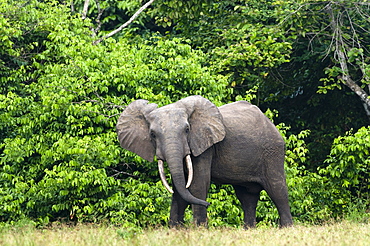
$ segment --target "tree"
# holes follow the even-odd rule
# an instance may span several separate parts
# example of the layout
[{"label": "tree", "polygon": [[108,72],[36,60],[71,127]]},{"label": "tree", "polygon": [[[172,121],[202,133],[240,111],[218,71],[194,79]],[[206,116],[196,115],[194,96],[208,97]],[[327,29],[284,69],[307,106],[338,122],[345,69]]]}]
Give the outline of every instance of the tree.
[{"label": "tree", "polygon": [[361,17],[360,13],[366,13],[366,6],[357,1],[321,1],[307,2],[285,1],[279,3],[278,25],[285,30],[286,34],[292,45],[292,52],[290,56],[290,61],[270,70],[270,75],[266,79],[265,88],[267,96],[265,106],[275,108],[280,112],[277,122],[283,122],[292,126],[292,131],[298,133],[303,129],[310,129],[311,133],[307,141],[310,154],[308,168],[315,171],[318,166],[326,166],[323,162],[328,154],[333,140],[353,128],[355,131],[368,123],[368,118],[363,109],[362,101],[356,99],[356,93],[338,79],[343,74],[336,50],[341,50],[335,44],[337,35],[333,33],[331,17],[329,13],[330,7],[341,19],[342,23],[340,35],[345,44],[344,50],[348,56],[346,61],[350,77],[360,86],[367,90],[367,83],[360,67],[360,60],[365,61],[366,55],[362,59],[360,54],[355,52],[358,47],[348,45],[357,45],[356,41],[361,40],[360,44],[366,54],[369,41],[367,20]]},{"label": "tree", "polygon": [[119,147],[114,129],[118,115],[129,102],[138,98],[148,99],[159,104],[166,104],[192,94],[207,94],[210,99],[219,104],[228,96],[227,82],[223,76],[213,74],[203,65],[205,57],[202,52],[192,50],[190,46],[178,39],[164,39],[154,35],[146,40],[139,37],[133,40],[124,38],[108,39],[97,45],[93,45],[88,20],[82,21],[79,15],[72,15],[68,7],[52,2],[41,2],[34,0],[3,3],[1,12],[8,14],[1,17],[3,37],[2,75],[0,101],[1,136],[0,141],[0,220],[5,221],[17,220],[22,217],[28,217],[43,223],[62,217],[72,220],[87,221],[98,219],[110,219],[122,223],[135,223],[141,225],[165,223],[168,205],[154,208],[153,203],[168,204],[170,199],[158,182],[156,167]]},{"label": "tree", "polygon": [[[173,0],[140,1],[80,0],[66,1],[9,0],[0,2],[0,130],[0,221],[8,221],[29,218],[41,223],[59,219],[85,221],[107,220],[129,226],[147,226],[167,223],[170,198],[159,182],[156,166],[119,147],[114,129],[117,118],[127,104],[141,97],[162,106],[192,94],[204,95],[218,105],[245,98],[257,104],[274,118],[287,142],[287,171],[293,212],[298,220],[315,221],[343,215],[342,205],[349,207],[349,200],[355,202],[359,190],[363,191],[369,189],[363,183],[367,181],[366,158],[354,155],[356,151],[367,154],[356,138],[366,139],[367,130],[361,130],[355,138],[341,138],[331,148],[332,140],[351,128],[359,129],[364,123],[360,100],[355,104],[352,99],[355,94],[346,85],[339,90],[328,90],[341,85],[337,77],[343,75],[339,61],[330,49],[338,42],[326,37],[334,30],[328,17],[329,8],[319,11],[322,2],[300,3],[285,1],[230,1],[190,0],[181,2]],[[349,13],[362,47],[353,47],[344,52],[351,79],[367,90],[366,78],[361,71],[366,71],[368,41],[367,20],[361,20],[358,8],[366,5],[335,1],[326,3],[344,24],[348,19],[337,13]],[[211,185],[210,225],[239,225],[241,221],[239,205],[230,187]],[[270,200],[263,194],[263,202],[258,208],[258,220],[271,221],[278,217]],[[354,178],[345,194],[345,202],[340,201],[341,177]],[[362,169],[351,174],[336,170],[342,166]],[[100,42],[95,42],[125,24],[127,27]],[[348,29],[340,29],[343,40],[349,40]],[[338,156],[338,150],[344,150],[340,142],[345,142],[345,153]],[[144,6],[148,6],[134,19],[134,14]],[[341,45],[347,49],[349,44],[345,41]],[[332,193],[338,203],[332,204]],[[261,215],[269,214],[269,219]]]},{"label": "tree", "polygon": [[[259,93],[264,94],[264,84],[271,69],[289,61],[291,45],[289,39],[285,37],[285,32],[277,26],[279,5],[273,5],[273,1],[267,0],[265,1],[232,1],[212,2],[202,5],[202,9],[196,17],[191,19],[178,16],[177,23],[173,29],[173,35],[179,35],[191,40],[193,46],[203,50],[209,57],[209,61],[210,65],[215,72],[223,74],[229,78],[229,84],[234,90],[233,99],[238,96],[244,97],[247,91],[258,88]],[[253,102],[259,104],[258,98]]]},{"label": "tree", "polygon": [[[341,89],[343,84],[350,89],[359,97],[364,107],[366,115],[370,117],[369,80],[369,66],[367,56],[369,56],[369,33],[370,27],[368,10],[369,4],[365,1],[353,1],[315,1],[311,3],[306,3],[305,1],[294,3],[288,3],[290,15],[282,21],[287,26],[291,26],[294,33],[307,38],[312,52],[320,52],[321,59],[330,58],[330,62],[325,69],[327,77],[322,79],[324,85],[319,87],[318,93],[327,93],[327,90],[331,90],[337,88]],[[317,48],[317,42],[325,49]],[[295,20],[300,17],[300,21]]]}]

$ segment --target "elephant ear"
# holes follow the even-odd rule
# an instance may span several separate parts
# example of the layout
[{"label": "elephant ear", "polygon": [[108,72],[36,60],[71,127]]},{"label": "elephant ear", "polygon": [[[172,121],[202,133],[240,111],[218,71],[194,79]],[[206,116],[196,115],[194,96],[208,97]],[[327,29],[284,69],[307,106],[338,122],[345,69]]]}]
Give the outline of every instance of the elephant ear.
[{"label": "elephant ear", "polygon": [[145,116],[158,107],[156,104],[148,104],[148,101],[140,99],[133,102],[127,106],[127,107],[120,116],[117,122],[116,129],[118,137],[121,147],[135,153],[145,159],[151,162],[153,161],[155,150],[151,142],[149,134],[149,125],[147,121]]},{"label": "elephant ear", "polygon": [[198,156],[214,144],[223,140],[225,136],[225,127],[223,123],[223,119],[221,114],[218,108],[212,103],[208,100],[200,96],[190,96],[179,101],[179,103],[182,103],[185,107],[189,116],[190,130],[189,144],[193,155]]}]

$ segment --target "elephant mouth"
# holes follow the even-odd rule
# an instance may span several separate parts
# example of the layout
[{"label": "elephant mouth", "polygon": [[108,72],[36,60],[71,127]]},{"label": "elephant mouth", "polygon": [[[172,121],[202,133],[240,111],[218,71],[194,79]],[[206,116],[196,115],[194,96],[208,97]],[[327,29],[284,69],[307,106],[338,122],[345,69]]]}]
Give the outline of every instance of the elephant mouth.
[{"label": "elephant mouth", "polygon": [[[165,173],[164,168],[163,160],[158,160],[158,164],[159,174],[162,182],[165,187],[170,193],[174,193],[173,189],[170,186],[167,181]],[[186,186],[186,188],[189,188],[192,182],[193,176],[193,167],[190,155],[187,155],[185,158],[188,171],[188,178]]]}]

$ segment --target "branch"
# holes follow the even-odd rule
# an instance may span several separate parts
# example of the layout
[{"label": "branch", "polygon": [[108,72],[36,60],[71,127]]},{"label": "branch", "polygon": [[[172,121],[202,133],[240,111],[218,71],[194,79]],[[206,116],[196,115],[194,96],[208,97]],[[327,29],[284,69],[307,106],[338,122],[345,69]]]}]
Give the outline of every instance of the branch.
[{"label": "branch", "polygon": [[[88,99],[77,102],[70,102],[73,104],[93,103],[95,103],[103,105],[107,110],[111,110],[115,108],[118,109],[122,110],[125,109],[125,106],[117,105],[113,103],[109,102],[104,102],[104,99],[102,98],[97,94],[95,94],[99,97],[100,101],[92,99]],[[100,112],[88,110],[82,110],[82,111],[96,114],[104,116],[106,119],[104,120],[109,120],[109,119],[120,115],[122,113],[118,113],[111,115],[105,114]],[[71,90],[61,86],[46,86],[49,88],[58,88],[72,93],[78,95],[78,92]]]},{"label": "branch", "polygon": [[[138,17],[140,13],[150,6],[154,1],[155,0],[150,0],[137,11],[129,20],[118,28],[108,34],[97,40],[92,43],[95,45],[99,43],[105,39],[110,37],[116,34],[121,31],[130,24]],[[85,0],[87,1],[89,0]]]},{"label": "branch", "polygon": [[[112,171],[113,172],[115,172],[111,175],[108,175],[117,179],[119,178],[117,176],[121,175],[125,175],[137,179],[139,178],[139,176],[123,171],[121,171],[112,167],[108,167],[108,169]],[[120,163],[116,166],[119,168],[119,166],[123,167],[125,169],[131,169],[129,164],[127,163]]]},{"label": "branch", "polygon": [[86,19],[88,10],[89,2],[91,0],[85,0],[82,14],[82,20]]},{"label": "branch", "polygon": [[[111,115],[104,114],[96,111],[86,110],[81,110],[82,112],[86,112],[95,114],[104,116],[105,118],[104,120],[106,121],[110,119],[111,118],[121,115],[121,113],[119,113]],[[77,102],[72,102],[75,103]]]},{"label": "branch", "polygon": [[74,3],[75,2],[71,1],[71,12],[74,13],[75,12],[75,8]]},{"label": "branch", "polygon": [[370,98],[369,96],[364,89],[359,86],[356,82],[352,80],[350,76],[346,75],[342,75],[344,76],[338,76],[338,79],[344,82],[344,84],[352,90],[355,94],[359,96],[361,100],[367,115],[370,119]]},{"label": "branch", "polygon": [[93,36],[95,37],[100,29],[102,24],[101,20],[100,20],[102,15],[105,10],[106,9],[102,9],[101,10],[100,5],[98,0],[95,0],[97,6],[98,12],[98,14],[95,21],[96,21],[97,25],[97,27],[95,28],[92,27]]},{"label": "branch", "polygon": [[[75,104],[92,103],[97,103],[102,105],[108,109],[109,110],[114,109],[114,108],[122,110],[126,108],[123,106],[117,105],[113,103],[107,102],[109,103],[105,103],[97,100],[90,99],[92,100],[85,100],[77,102],[73,102],[71,103]],[[111,115],[105,114],[100,112],[88,110],[82,110],[83,112],[87,112],[96,114],[104,116],[106,119],[107,120],[114,117],[118,116],[122,113],[118,113]]]},{"label": "branch", "polygon": [[[329,6],[328,10],[330,17],[330,21],[333,32],[333,38],[332,43],[336,42],[335,43],[335,49],[334,53],[337,57],[335,58],[339,63],[343,74],[337,77],[341,81],[349,88],[358,96],[360,97],[366,113],[370,119],[370,98],[367,92],[352,79],[349,73],[349,70],[347,62],[346,47],[345,43],[343,39],[343,34],[340,28],[342,25],[342,20],[341,15],[335,16],[331,6]],[[363,71],[364,77],[367,74]],[[356,32],[354,35],[356,39]],[[356,42],[359,44],[359,41]]]},{"label": "branch", "polygon": [[338,79],[344,82],[345,85],[347,86],[360,97],[362,101],[368,105],[370,108],[370,100],[369,96],[364,89],[359,86],[356,82],[352,80],[350,76],[346,75],[341,75],[343,76],[338,76]]},{"label": "branch", "polygon": [[130,173],[116,170],[116,169],[111,168],[109,169],[115,173],[109,176],[119,179],[117,177],[117,176],[122,175],[124,175],[135,178],[136,179],[140,178],[139,177],[135,175],[131,174]]}]

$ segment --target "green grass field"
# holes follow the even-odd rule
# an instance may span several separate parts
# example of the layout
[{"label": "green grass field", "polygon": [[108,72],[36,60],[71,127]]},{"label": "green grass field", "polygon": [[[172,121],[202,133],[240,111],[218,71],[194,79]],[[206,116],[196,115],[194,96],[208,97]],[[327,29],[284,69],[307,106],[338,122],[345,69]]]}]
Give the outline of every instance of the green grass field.
[{"label": "green grass field", "polygon": [[224,228],[211,229],[197,228],[179,230],[163,228],[140,231],[132,231],[117,227],[85,225],[80,225],[71,227],[65,226],[58,226],[53,228],[43,229],[36,229],[32,227],[11,227],[3,228],[0,233],[0,245],[4,246],[9,245],[61,245],[65,246],[82,245],[107,245],[111,246],[118,245],[156,245],[160,246],[171,245],[208,245],[212,246],[221,245],[325,245],[370,245],[370,224],[366,224],[349,222],[342,222],[338,223],[329,223],[325,225],[317,226],[296,225],[290,228],[286,228],[282,229],[267,227],[248,230]]}]

